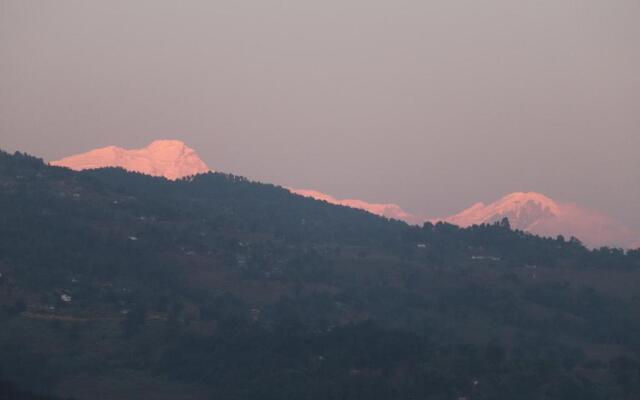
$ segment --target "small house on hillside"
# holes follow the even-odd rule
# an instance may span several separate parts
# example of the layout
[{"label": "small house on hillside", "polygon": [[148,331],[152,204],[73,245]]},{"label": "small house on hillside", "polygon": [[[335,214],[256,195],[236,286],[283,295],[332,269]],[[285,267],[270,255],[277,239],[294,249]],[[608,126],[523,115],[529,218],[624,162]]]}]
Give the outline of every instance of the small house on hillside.
[{"label": "small house on hillside", "polygon": [[497,256],[477,255],[472,255],[471,258],[473,260],[480,261],[484,260],[495,261],[500,261],[501,259],[502,258]]}]

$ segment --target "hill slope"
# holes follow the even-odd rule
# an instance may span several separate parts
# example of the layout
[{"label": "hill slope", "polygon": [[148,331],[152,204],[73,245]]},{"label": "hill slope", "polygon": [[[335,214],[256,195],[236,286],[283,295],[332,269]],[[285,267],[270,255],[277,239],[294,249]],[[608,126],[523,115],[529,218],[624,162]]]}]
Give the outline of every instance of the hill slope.
[{"label": "hill slope", "polygon": [[230,175],[209,173],[182,180],[170,181],[112,168],[79,172],[51,166],[26,155],[0,153],[0,360],[0,377],[29,389],[79,398],[93,398],[98,387],[102,398],[135,399],[145,395],[156,398],[295,399],[381,399],[444,398],[509,399],[518,398],[635,399],[640,381],[640,307],[636,282],[640,279],[640,253],[606,249],[591,252],[577,242],[539,238],[498,224],[461,229],[445,223],[411,226],[364,212],[291,194],[288,190]]}]

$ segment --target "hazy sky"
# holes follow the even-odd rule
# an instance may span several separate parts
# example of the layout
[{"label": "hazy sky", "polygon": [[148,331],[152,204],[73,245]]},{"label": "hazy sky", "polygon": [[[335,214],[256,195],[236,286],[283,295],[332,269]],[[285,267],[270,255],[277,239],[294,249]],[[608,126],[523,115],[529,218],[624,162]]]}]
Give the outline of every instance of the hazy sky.
[{"label": "hazy sky", "polygon": [[491,201],[511,191],[539,191],[559,200],[572,200],[608,213],[631,226],[640,228],[640,0],[484,0],[399,0],[236,0],[178,1],[0,0],[0,149],[26,151],[50,160],[109,144],[139,148],[155,138],[179,138],[197,150],[209,167],[291,187],[312,188],[340,197],[355,197],[370,201],[398,203],[409,211],[433,216],[453,213],[477,201]]}]

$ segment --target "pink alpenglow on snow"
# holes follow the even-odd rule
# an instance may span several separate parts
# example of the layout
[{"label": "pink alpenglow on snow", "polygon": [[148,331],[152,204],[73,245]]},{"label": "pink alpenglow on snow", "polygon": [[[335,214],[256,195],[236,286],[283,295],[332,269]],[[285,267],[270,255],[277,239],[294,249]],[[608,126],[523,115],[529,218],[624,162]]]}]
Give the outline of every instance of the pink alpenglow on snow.
[{"label": "pink alpenglow on snow", "polygon": [[51,165],[67,167],[74,170],[79,170],[109,167],[120,167],[126,170],[154,176],[160,176],[173,180],[210,171],[209,167],[201,160],[194,150],[186,146],[181,140],[155,140],[146,147],[139,149],[126,149],[114,146],[100,148],[84,153],[67,157],[50,163]]},{"label": "pink alpenglow on snow", "polygon": [[327,194],[313,190],[303,189],[289,189],[292,193],[307,197],[313,198],[317,200],[325,201],[331,204],[340,205],[363,210],[376,215],[388,218],[406,221],[409,223],[421,223],[425,219],[406,212],[398,204],[390,204],[370,203],[357,199],[339,199]]},{"label": "pink alpenglow on snow", "polygon": [[522,230],[544,236],[553,236],[562,235],[567,238],[574,236],[590,247],[608,246],[630,248],[635,248],[640,235],[603,214],[587,209],[574,203],[563,203],[557,202],[542,194],[533,192],[516,192],[508,195],[490,204],[477,203],[457,214],[443,218],[437,219],[433,222],[440,220],[464,227],[478,224],[495,222],[505,217],[509,219],[512,228]]}]

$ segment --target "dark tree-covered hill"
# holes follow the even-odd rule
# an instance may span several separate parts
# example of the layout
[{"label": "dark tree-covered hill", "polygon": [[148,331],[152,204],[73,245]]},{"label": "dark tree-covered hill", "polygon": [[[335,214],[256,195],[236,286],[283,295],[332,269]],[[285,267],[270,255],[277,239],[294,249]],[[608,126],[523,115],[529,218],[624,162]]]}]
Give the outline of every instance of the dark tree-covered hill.
[{"label": "dark tree-covered hill", "polygon": [[31,155],[0,153],[0,379],[16,393],[36,393],[81,399],[460,399],[637,399],[640,392],[640,252],[605,248],[589,251],[575,238],[543,238],[510,229],[508,221],[463,229],[446,224],[414,226],[291,194],[286,189],[227,174],[209,173],[173,182],[112,168],[80,172],[49,166]]}]

